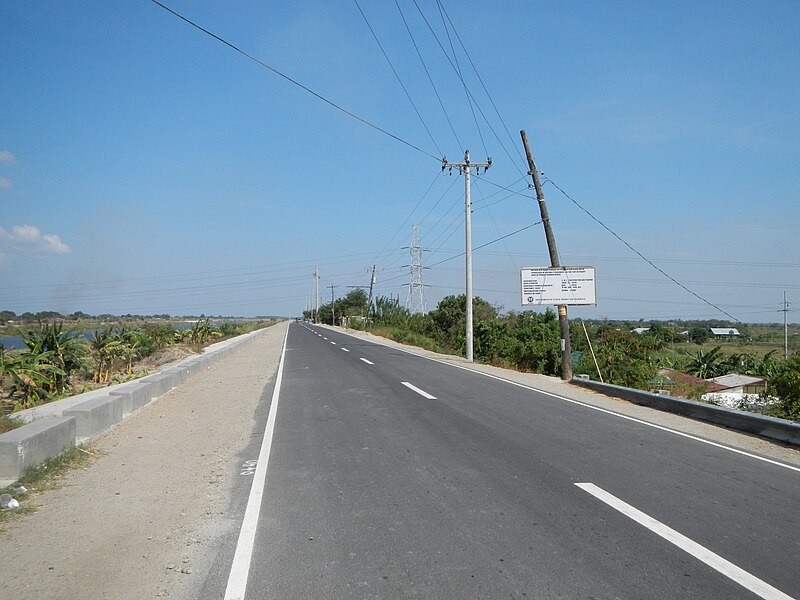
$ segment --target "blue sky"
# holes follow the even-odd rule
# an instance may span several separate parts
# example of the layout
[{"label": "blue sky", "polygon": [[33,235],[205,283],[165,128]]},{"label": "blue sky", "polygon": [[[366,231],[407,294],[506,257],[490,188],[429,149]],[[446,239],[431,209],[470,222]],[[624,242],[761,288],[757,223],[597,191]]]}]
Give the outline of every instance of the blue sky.
[{"label": "blue sky", "polygon": [[[254,315],[298,315],[309,302],[314,268],[319,266],[323,300],[369,282],[369,268],[377,264],[377,294],[407,296],[410,226],[419,223],[424,254],[424,279],[427,306],[464,289],[463,177],[441,175],[440,157],[458,162],[468,147],[474,161],[493,156],[493,167],[473,185],[473,245],[479,246],[540,220],[522,156],[518,130],[526,129],[540,170],[610,229],[699,296],[742,321],[779,322],[784,289],[796,309],[800,300],[800,213],[796,207],[800,178],[800,4],[732,2],[442,2],[453,26],[445,29],[435,0],[397,0],[446,110],[439,103],[394,1],[358,1],[422,118],[417,116],[354,2],[166,2],[173,9],[344,108],[420,149],[412,148],[353,119],[147,1],[3,2],[0,16],[0,310],[29,311]],[[649,266],[548,182],[544,186],[563,264],[596,266],[598,305],[571,309],[573,316],[637,319],[726,318],[725,314],[690,294]],[[549,264],[543,231],[539,225],[475,252],[474,293],[507,310],[519,310],[519,268]],[[457,62],[477,106],[474,119],[463,86],[449,61]],[[461,39],[501,116],[501,122],[457,39]],[[421,9],[448,55],[449,60],[420,15]]]}]

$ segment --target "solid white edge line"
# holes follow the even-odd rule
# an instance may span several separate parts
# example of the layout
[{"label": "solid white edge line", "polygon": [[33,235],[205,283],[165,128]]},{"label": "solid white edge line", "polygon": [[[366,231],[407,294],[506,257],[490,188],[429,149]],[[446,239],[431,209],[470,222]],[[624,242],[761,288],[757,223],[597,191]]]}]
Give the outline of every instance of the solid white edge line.
[{"label": "solid white edge line", "polygon": [[417,357],[446,365],[455,368],[464,370],[518,387],[550,396],[557,399],[640,424],[702,443],[770,464],[800,473],[800,467],[791,465],[712,441],[690,434],[679,431],[606,409],[523,384],[491,374],[479,371],[460,365],[455,364],[439,359],[422,355],[405,349],[370,340],[364,340],[370,343],[403,352]]},{"label": "solid white edge line", "polygon": [[375,363],[365,358],[361,357],[360,356],[360,360],[370,365],[374,365]]},{"label": "solid white edge line", "polygon": [[286,332],[274,387],[269,413],[256,468],[229,576],[224,599],[229,600],[244,600],[245,596],[255,537],[263,496],[280,392],[290,324]]},{"label": "solid white edge line", "polygon": [[401,381],[402,384],[420,395],[428,399],[433,400],[437,399],[436,397],[424,391],[410,383],[409,382]]},{"label": "solid white edge line", "polygon": [[658,535],[717,571],[765,600],[792,600],[791,597],[716,554],[710,550],[699,544],[592,483],[574,483],[580,488],[619,512]]}]

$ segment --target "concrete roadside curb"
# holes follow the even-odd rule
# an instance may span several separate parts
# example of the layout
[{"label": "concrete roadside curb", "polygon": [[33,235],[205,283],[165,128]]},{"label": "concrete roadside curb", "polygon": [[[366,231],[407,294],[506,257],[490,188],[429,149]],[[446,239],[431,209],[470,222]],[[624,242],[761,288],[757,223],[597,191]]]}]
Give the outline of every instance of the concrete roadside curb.
[{"label": "concrete roadside curb", "polygon": [[89,442],[103,434],[127,416],[134,414],[145,406],[188,380],[192,375],[208,368],[270,328],[264,328],[210,345],[204,349],[201,354],[188,357],[160,371],[138,379],[66,398],[17,413],[14,416],[26,421],[25,425],[0,435],[0,486],[15,482],[26,468],[37,465],[73,446]]},{"label": "concrete roadside curb", "polygon": [[791,421],[699,402],[664,395],[660,395],[625,387],[602,383],[582,378],[575,378],[570,383],[588,388],[606,395],[615,397],[641,405],[718,425],[796,446],[800,446],[800,424]]}]

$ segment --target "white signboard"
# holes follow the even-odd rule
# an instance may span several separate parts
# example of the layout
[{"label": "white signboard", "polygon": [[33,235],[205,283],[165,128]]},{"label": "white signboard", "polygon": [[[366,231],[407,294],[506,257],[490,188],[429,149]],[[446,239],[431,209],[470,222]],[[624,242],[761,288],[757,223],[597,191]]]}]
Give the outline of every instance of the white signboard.
[{"label": "white signboard", "polygon": [[526,267],[521,270],[521,305],[589,305],[596,304],[595,278],[595,267],[575,266],[565,267]]}]

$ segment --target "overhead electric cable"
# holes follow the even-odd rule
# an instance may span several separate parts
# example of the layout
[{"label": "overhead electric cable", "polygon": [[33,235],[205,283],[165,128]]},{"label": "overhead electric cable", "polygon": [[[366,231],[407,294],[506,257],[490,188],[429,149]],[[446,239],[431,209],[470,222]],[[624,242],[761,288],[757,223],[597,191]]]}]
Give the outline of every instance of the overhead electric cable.
[{"label": "overhead electric cable", "polygon": [[718,306],[696,293],[664,271],[615,232],[567,193],[551,179],[543,176],[546,182],[550,183],[576,206],[607,231],[647,263],[671,281],[684,290],[715,309],[741,324],[740,320]]},{"label": "overhead electric cable", "polygon": [[361,7],[358,0],[354,0],[354,2],[388,64],[422,124],[424,128],[440,155],[444,155],[436,142],[431,132],[403,82],[375,32]]},{"label": "overhead electric cable", "polygon": [[373,123],[357,115],[296,80],[250,54],[230,42],[208,30],[165,5],[157,0],[151,0],[151,2],[195,28],[230,48],[245,57],[270,71],[345,114],[358,121],[411,148],[441,162],[442,156],[438,157],[409,142]]},{"label": "overhead electric cable", "polygon": [[511,146],[517,148],[522,164],[526,164],[526,160],[523,152],[514,139],[509,130],[484,82],[466,47],[459,35],[447,12],[445,7],[441,3],[441,9],[446,17],[459,43],[471,66],[494,110],[497,116],[504,128],[511,142]]},{"label": "overhead electric cable", "polygon": [[[541,221],[530,224],[519,229],[483,244],[475,247],[473,251],[479,250],[497,242],[508,238],[540,224],[542,223]],[[465,251],[461,253],[430,265],[429,268],[431,268],[464,255]]]},{"label": "overhead electric cable", "polygon": [[427,76],[432,88],[441,108],[452,133],[457,143],[458,149],[463,147],[460,141],[450,118],[428,68],[406,19],[402,9],[399,4],[398,0],[395,0],[395,4],[399,11],[404,24],[419,59]]},{"label": "overhead electric cable", "polygon": [[512,156],[499,136],[492,126],[491,123],[483,111],[480,105],[471,93],[468,87],[461,76],[460,71],[453,63],[447,51],[442,43],[425,15],[416,0],[412,0],[426,25],[447,59],[448,62],[465,87],[467,93],[475,103],[475,106],[505,153],[509,158],[511,162],[520,174],[524,174],[524,172],[520,167]]},{"label": "overhead electric cable", "polygon": [[400,232],[406,225],[422,202],[427,196],[439,177],[439,173],[436,174],[428,187],[417,202],[415,206],[403,222],[397,229],[393,235],[381,250],[375,257],[372,262],[376,263],[383,254],[392,243]]},{"label": "overhead electric cable", "polygon": [[444,29],[447,36],[448,40],[455,64],[456,71],[464,89],[467,101],[480,139],[486,156],[489,155],[481,129],[476,116],[471,97],[471,95],[464,80],[449,30],[442,10],[441,2],[437,0],[437,5]]}]

